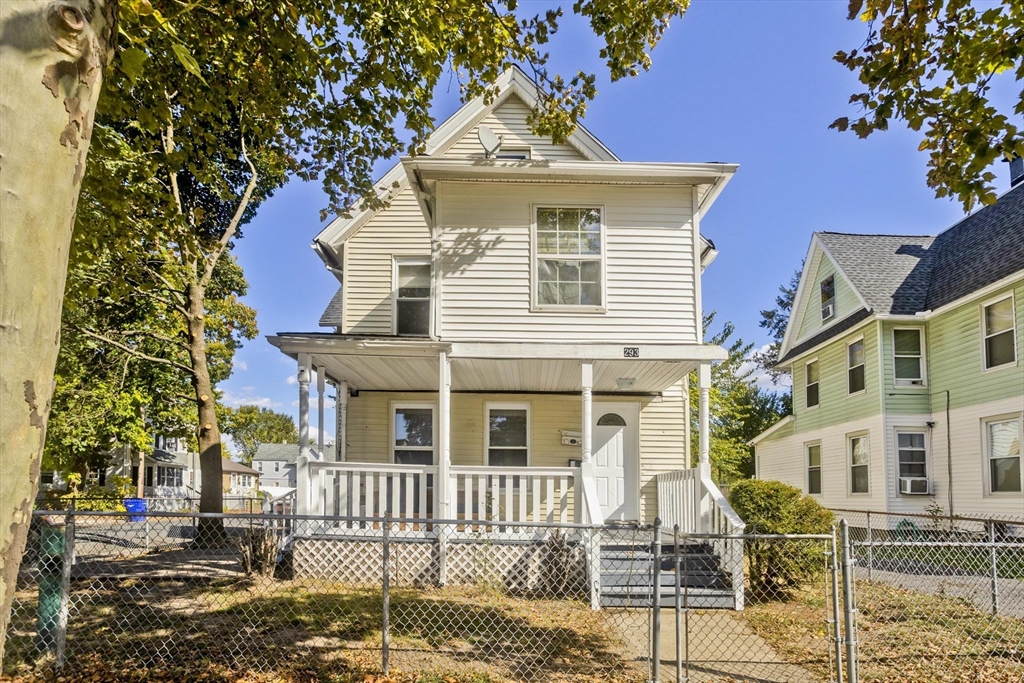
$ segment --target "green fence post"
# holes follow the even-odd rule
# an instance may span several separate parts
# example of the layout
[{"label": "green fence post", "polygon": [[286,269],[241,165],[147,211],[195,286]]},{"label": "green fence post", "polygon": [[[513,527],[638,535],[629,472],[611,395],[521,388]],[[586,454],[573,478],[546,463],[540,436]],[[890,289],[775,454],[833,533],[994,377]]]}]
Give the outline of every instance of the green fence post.
[{"label": "green fence post", "polygon": [[55,657],[55,667],[59,669],[64,663],[70,577],[74,543],[73,500],[64,518],[40,517],[42,523],[40,536],[39,559],[36,650],[39,654],[52,653]]}]

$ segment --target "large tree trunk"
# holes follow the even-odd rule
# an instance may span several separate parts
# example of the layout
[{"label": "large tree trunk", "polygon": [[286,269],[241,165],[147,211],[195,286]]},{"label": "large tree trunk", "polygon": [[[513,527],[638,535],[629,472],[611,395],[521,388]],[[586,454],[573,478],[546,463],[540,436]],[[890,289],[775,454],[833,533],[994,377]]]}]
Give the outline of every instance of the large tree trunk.
[{"label": "large tree trunk", "polygon": [[116,29],[116,2],[105,0],[0,0],[0,660],[3,652],[13,594],[37,487],[59,342],[59,329],[68,255],[76,208],[103,71],[111,57]]},{"label": "large tree trunk", "polygon": [[[215,398],[207,363],[204,314],[205,304],[205,288],[197,283],[188,286],[188,346],[193,373],[192,380],[198,407],[198,427],[197,432],[202,482],[200,498],[200,512],[223,513],[222,464],[221,437],[215,411]],[[222,527],[221,520],[203,518],[199,527],[207,532],[199,535],[202,539],[210,541],[214,540]]]}]

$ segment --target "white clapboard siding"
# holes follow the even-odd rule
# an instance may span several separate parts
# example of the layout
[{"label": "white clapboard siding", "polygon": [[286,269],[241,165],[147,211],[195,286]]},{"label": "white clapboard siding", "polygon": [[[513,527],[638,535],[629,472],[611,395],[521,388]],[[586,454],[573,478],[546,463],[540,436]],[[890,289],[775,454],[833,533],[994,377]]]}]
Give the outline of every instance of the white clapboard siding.
[{"label": "white clapboard siding", "polygon": [[392,335],[391,307],[393,262],[394,257],[431,257],[430,233],[413,192],[407,188],[398,194],[389,207],[371,219],[347,241],[345,250],[346,324],[343,331],[350,334],[381,335]]},{"label": "white clapboard siding", "polygon": [[[683,187],[567,185],[519,185],[500,183],[448,182],[440,184],[440,221],[443,226],[441,262],[442,272],[442,337],[455,340],[564,341],[580,340],[630,343],[649,342],[695,342],[699,340],[694,291],[695,270],[692,237],[691,191]],[[530,228],[534,203],[567,206],[604,205],[607,312],[570,314],[530,311]]]},{"label": "white clapboard siding", "polygon": [[[502,137],[502,149],[506,151],[529,148],[533,159],[562,160],[581,160],[585,157],[570,144],[553,144],[550,138],[543,138],[534,134],[526,122],[530,109],[523,101],[512,94],[508,99],[483,118],[479,125],[486,125],[496,134]],[[443,155],[450,157],[483,157],[483,150],[477,136],[478,127],[474,126],[469,132],[447,150]]]}]

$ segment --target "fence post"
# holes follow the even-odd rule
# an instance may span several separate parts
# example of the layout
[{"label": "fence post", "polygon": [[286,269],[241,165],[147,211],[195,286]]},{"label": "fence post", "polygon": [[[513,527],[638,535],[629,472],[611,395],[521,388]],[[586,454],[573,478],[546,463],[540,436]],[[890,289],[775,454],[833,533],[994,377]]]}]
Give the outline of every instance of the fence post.
[{"label": "fence post", "polygon": [[652,681],[660,681],[660,605],[661,579],[661,546],[662,542],[661,533],[661,520],[658,516],[654,521],[652,552],[652,635],[651,643],[652,667]]},{"label": "fence post", "polygon": [[989,520],[987,524],[989,533],[991,572],[991,596],[992,614],[997,616],[999,609],[998,586],[998,572],[995,521]]},{"label": "fence post", "polygon": [[680,528],[676,523],[673,528],[673,545],[675,582],[675,625],[676,683],[683,683],[682,666],[682,585],[679,536]]},{"label": "fence post", "polygon": [[847,520],[843,518],[840,523],[840,531],[842,543],[842,573],[844,608],[844,621],[847,683],[858,683],[857,660],[857,641],[855,631],[855,619],[854,590],[852,574],[853,560],[851,556],[851,549],[849,527]]},{"label": "fence post", "polygon": [[840,617],[839,582],[839,564],[837,548],[838,542],[836,528],[833,524],[830,559],[832,602],[832,611],[833,617],[832,621],[834,653],[836,666],[836,683],[843,683],[842,640],[839,622]]},{"label": "fence post", "polygon": [[75,503],[72,498],[66,513],[65,534],[61,583],[61,603],[56,645],[55,666],[59,671],[64,665],[65,661],[67,629],[69,613],[70,583],[71,571],[75,556]]},{"label": "fence post", "polygon": [[390,574],[389,570],[390,558],[390,545],[389,541],[390,525],[390,514],[385,510],[383,518],[383,557],[382,580],[382,673],[387,677],[389,670],[390,588]]},{"label": "fence post", "polygon": [[873,538],[871,522],[871,512],[867,511],[866,515],[867,519],[867,527],[866,531],[867,535],[868,568],[867,566],[868,574],[868,580],[871,581],[873,577],[872,575],[873,569]]}]

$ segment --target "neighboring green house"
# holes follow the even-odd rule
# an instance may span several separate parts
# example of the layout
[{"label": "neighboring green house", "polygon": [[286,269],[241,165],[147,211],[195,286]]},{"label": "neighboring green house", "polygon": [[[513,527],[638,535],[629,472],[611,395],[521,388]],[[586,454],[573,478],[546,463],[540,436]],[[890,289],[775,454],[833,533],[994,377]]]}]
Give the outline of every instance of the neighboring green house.
[{"label": "neighboring green house", "polygon": [[753,439],[758,478],[786,481],[819,498],[827,507],[920,512],[933,503],[958,514],[1024,515],[1021,447],[1024,431],[1024,183],[1018,175],[1011,189],[993,205],[982,208],[937,236],[862,235],[821,232],[813,235],[778,364],[792,373],[794,413]]}]

